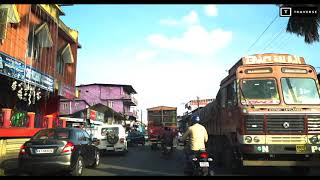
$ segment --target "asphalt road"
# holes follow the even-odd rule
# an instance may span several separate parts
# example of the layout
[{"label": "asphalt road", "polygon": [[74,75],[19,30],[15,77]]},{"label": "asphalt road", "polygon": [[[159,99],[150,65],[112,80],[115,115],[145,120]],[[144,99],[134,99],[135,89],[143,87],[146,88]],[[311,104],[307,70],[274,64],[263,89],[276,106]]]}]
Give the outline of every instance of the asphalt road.
[{"label": "asphalt road", "polygon": [[182,149],[178,148],[169,158],[165,158],[162,156],[160,151],[152,151],[149,145],[144,146],[137,146],[128,148],[129,152],[124,155],[113,153],[107,153],[102,156],[100,166],[95,169],[85,169],[83,176],[90,176],[94,175],[101,176],[164,176],[183,176],[183,167],[184,159]]},{"label": "asphalt road", "polygon": [[[129,152],[126,154],[109,153],[102,155],[101,160],[100,167],[93,169],[85,168],[82,176],[184,176],[183,170],[184,160],[183,148],[179,146],[170,158],[164,158],[159,150],[157,151],[152,151],[149,145],[147,143],[146,146],[141,146],[129,147]],[[215,171],[217,176],[262,176],[288,176],[297,175],[289,168],[263,167],[256,167],[254,168],[247,168],[241,173],[236,174],[226,170],[217,168]],[[316,176],[320,176],[320,168],[316,169],[312,169],[308,175]],[[12,175],[16,175],[17,170],[14,168],[5,172],[5,174],[10,176]],[[16,164],[16,161],[11,161],[12,167]]]},{"label": "asphalt road", "polygon": [[[184,160],[184,156],[182,147],[178,147],[176,151],[172,155],[169,159],[162,157],[160,151],[152,151],[148,144],[145,146],[141,146],[129,147],[129,152],[125,155],[110,153],[112,154],[106,154],[102,156],[101,163],[99,167],[95,169],[85,169],[83,176],[184,176],[183,169]],[[241,173],[231,173],[227,170],[216,168],[216,176],[273,176],[292,176],[297,175],[289,168],[263,167],[250,167],[252,168],[247,168]],[[320,175],[320,169],[312,169],[308,175]]]}]

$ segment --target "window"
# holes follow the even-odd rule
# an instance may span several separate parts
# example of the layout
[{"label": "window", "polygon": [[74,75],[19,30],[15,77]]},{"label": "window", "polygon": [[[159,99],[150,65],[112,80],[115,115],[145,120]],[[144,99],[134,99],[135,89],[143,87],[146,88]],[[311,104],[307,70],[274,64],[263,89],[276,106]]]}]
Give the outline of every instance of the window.
[{"label": "window", "polygon": [[16,7],[16,5],[12,4],[0,4],[0,43],[4,43],[3,42],[6,37],[7,27],[8,23],[11,23],[16,24],[20,22],[20,17]]},{"label": "window", "polygon": [[42,130],[37,133],[34,137],[32,137],[33,140],[42,139],[47,139],[62,140],[69,139],[70,137],[70,131],[65,129],[58,129],[60,130],[56,129],[54,130],[52,129],[45,129],[47,130]]},{"label": "window", "polygon": [[239,88],[242,98],[241,103],[244,104],[279,104],[280,102],[279,95],[278,93],[275,79],[243,79],[242,82],[240,90]]},{"label": "window", "polygon": [[8,9],[4,8],[0,9],[0,36],[1,44],[2,42],[6,37],[7,27],[8,13]]},{"label": "window", "polygon": [[68,108],[68,103],[62,103],[62,109],[65,110]]},{"label": "window", "polygon": [[79,141],[86,141],[86,139],[82,131],[78,130],[76,132],[76,137],[78,138],[75,138]]},{"label": "window", "polygon": [[232,83],[227,86],[227,107],[234,107],[237,103],[237,96],[236,92],[237,94],[236,87],[236,81],[233,81]]},{"label": "window", "polygon": [[308,78],[281,78],[281,82],[284,99],[285,103],[290,104],[320,104],[320,99],[317,86],[316,87],[316,82],[314,79]]},{"label": "window", "polygon": [[117,127],[109,127],[105,128],[102,128],[101,130],[101,134],[102,136],[106,136],[110,133],[112,133],[118,135],[119,133],[119,128]]},{"label": "window", "polygon": [[62,57],[60,53],[58,53],[56,61],[57,61],[56,65],[56,69],[57,73],[58,73],[62,75],[64,74],[64,69],[65,65],[64,67],[64,62]]},{"label": "window", "polygon": [[30,30],[28,38],[28,42],[27,53],[28,57],[29,57],[38,62],[40,61],[40,46],[38,38],[35,34],[34,30],[35,26],[33,26]]},{"label": "window", "polygon": [[115,102],[111,101],[108,101],[108,107],[113,108],[113,103]]}]

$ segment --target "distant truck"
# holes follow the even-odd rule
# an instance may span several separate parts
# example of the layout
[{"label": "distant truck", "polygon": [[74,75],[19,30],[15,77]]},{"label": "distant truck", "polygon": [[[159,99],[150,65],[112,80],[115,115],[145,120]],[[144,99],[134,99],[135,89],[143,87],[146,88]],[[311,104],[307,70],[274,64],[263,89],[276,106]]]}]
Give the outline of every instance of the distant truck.
[{"label": "distant truck", "polygon": [[313,66],[307,65],[302,57],[286,54],[255,54],[257,55],[247,56],[242,58],[229,70],[229,74],[221,82],[219,91],[214,102],[209,104],[196,113],[200,115],[201,123],[205,126],[208,131],[209,137],[208,149],[215,155],[217,161],[222,163],[228,168],[234,168],[244,166],[283,166],[292,167],[297,172],[307,173],[310,167],[320,167],[320,103],[319,86],[317,78],[317,74]]},{"label": "distant truck", "polygon": [[161,140],[160,137],[164,130],[164,127],[169,127],[173,130],[176,135],[177,131],[177,109],[176,107],[158,106],[159,107],[155,107],[147,109],[148,113],[148,137],[151,144],[151,148],[152,150],[156,149],[159,144],[161,144]]}]

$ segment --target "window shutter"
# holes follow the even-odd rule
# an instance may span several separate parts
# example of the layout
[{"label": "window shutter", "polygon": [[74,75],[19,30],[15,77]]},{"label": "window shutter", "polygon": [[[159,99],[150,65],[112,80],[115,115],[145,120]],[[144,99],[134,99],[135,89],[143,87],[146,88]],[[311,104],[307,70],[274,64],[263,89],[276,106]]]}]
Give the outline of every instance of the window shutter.
[{"label": "window shutter", "polygon": [[4,40],[6,37],[7,26],[8,16],[8,8],[1,8],[0,11],[0,40]]}]

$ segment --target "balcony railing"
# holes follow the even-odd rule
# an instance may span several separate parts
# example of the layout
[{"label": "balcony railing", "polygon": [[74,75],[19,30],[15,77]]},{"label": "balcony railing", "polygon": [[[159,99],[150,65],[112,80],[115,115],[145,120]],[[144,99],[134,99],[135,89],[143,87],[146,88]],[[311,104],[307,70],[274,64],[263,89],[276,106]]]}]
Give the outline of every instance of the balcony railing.
[{"label": "balcony railing", "polygon": [[124,94],[123,99],[130,100],[130,102],[136,106],[138,105],[138,101],[131,95],[125,95]]}]

